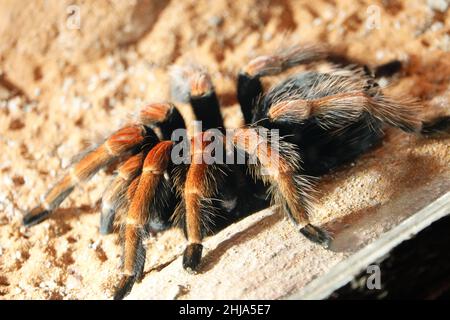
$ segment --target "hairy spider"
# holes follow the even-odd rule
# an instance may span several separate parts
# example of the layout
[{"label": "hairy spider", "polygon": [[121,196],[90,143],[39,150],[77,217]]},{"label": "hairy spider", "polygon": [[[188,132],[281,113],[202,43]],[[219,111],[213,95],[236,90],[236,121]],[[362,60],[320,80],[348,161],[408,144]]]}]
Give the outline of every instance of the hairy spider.
[{"label": "hairy spider", "polygon": [[[86,181],[102,168],[114,162],[121,163],[102,198],[100,233],[111,233],[116,221],[121,226],[120,233],[123,243],[123,274],[113,297],[119,300],[127,295],[136,281],[142,277],[145,259],[144,237],[172,226],[180,226],[184,231],[188,242],[183,255],[183,268],[195,272],[200,266],[203,237],[246,215],[268,206],[267,194],[278,209],[287,215],[302,234],[312,241],[327,247],[332,239],[324,229],[308,223],[311,197],[311,176],[319,176],[340,165],[351,161],[381,141],[386,124],[417,135],[433,137],[450,133],[450,116],[442,117],[426,122],[422,118],[419,104],[412,100],[392,98],[384,95],[376,82],[377,76],[394,72],[401,66],[397,61],[374,69],[355,67],[343,67],[320,73],[314,71],[295,73],[265,93],[260,78],[279,74],[294,66],[332,59],[331,51],[315,45],[289,47],[277,54],[257,57],[247,64],[238,75],[237,94],[246,126],[231,134],[225,131],[218,100],[208,73],[198,68],[182,69],[179,84],[188,88],[187,96],[196,118],[202,123],[203,131],[190,136],[187,143],[175,139],[173,133],[186,127],[184,119],[173,103],[155,103],[142,108],[138,121],[115,132],[100,145],[82,157],[45,196],[40,205],[25,215],[23,222],[27,227],[39,223],[58,207],[79,183]],[[187,162],[176,161],[180,145],[187,148]],[[241,161],[206,161],[222,152],[231,160],[237,160],[240,156]],[[283,139],[279,140],[262,133],[276,128]],[[179,93],[181,89],[176,86],[172,89]],[[219,133],[207,129],[219,129]],[[275,154],[277,161],[272,161]]]}]

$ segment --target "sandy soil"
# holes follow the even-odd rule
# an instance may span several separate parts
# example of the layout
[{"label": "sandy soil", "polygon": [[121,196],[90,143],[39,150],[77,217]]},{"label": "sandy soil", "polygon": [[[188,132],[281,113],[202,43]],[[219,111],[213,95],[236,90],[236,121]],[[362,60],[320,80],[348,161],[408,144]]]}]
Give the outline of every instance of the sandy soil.
[{"label": "sandy soil", "polygon": [[[109,298],[118,273],[120,251],[114,236],[99,236],[99,198],[112,172],[103,171],[69,197],[50,219],[31,229],[21,227],[20,220],[26,210],[36,205],[40,197],[70,163],[72,157],[89,144],[120,126],[138,109],[149,102],[169,99],[168,71],[171,65],[196,61],[208,67],[216,86],[227,126],[239,126],[240,115],[235,96],[235,78],[240,66],[256,55],[273,51],[280,46],[310,41],[329,43],[354,59],[374,66],[398,58],[406,64],[404,70],[392,80],[388,90],[393,93],[410,95],[423,101],[423,112],[428,116],[450,113],[450,4],[446,0],[423,1],[331,1],[327,0],[231,1],[222,0],[178,1],[7,1],[0,5],[0,299],[62,299]],[[342,231],[348,224],[365,222],[364,217],[376,211],[402,212],[402,207],[393,208],[392,203],[407,205],[421,198],[421,205],[450,189],[450,148],[448,140],[423,140],[389,129],[383,146],[371,152],[352,165],[325,177],[319,186],[319,200],[314,211],[314,221]],[[181,268],[180,263],[171,263],[182,251],[185,242],[179,231],[172,230],[147,241],[149,249],[145,280],[158,284],[166,280],[174,285],[165,287],[156,297],[169,298],[233,297],[279,298],[294,288],[280,286],[274,273],[256,275],[249,287],[236,289],[239,278],[227,278],[226,270],[238,272],[243,265],[236,263],[236,257],[244,257],[254,270],[258,270],[256,255],[271,258],[277,248],[293,258],[291,264],[312,252],[328,257],[326,267],[318,261],[309,269],[322,272],[347,255],[347,251],[323,252],[300,240],[298,247],[294,246],[296,238],[289,223],[280,217],[260,215],[266,228],[255,234],[255,241],[241,241],[242,235],[232,238],[221,249],[222,253],[199,278],[183,278],[183,287],[178,277],[170,278],[172,270]],[[379,12],[379,28],[367,29],[367,20]],[[80,26],[76,29],[76,14],[66,8],[74,2],[80,9]],[[230,227],[225,233],[245,231],[247,220]],[[140,286],[134,298],[144,298],[145,287]],[[256,293],[251,289],[264,282],[270,284]],[[189,283],[196,283],[198,290],[189,293]],[[301,279],[307,284],[312,276],[306,276]],[[367,234],[364,241],[370,241],[373,235]],[[233,248],[233,241],[241,244]]]}]

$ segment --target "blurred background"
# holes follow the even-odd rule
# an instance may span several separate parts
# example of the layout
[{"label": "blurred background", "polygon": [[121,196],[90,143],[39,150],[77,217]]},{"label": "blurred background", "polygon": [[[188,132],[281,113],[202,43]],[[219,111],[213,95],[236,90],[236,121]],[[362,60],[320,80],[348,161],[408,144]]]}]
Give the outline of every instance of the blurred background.
[{"label": "blurred background", "polygon": [[[397,59],[404,63],[404,69],[388,89],[394,93],[406,94],[423,100],[425,114],[448,113],[450,96],[450,3],[446,0],[361,0],[355,1],[303,0],[193,0],[187,1],[139,0],[35,0],[0,0],[0,298],[91,298],[108,296],[118,264],[120,251],[112,236],[100,237],[97,230],[99,198],[111,172],[102,172],[80,191],[75,192],[64,204],[56,217],[28,231],[19,226],[23,211],[33,206],[79,150],[125,122],[131,114],[149,102],[169,99],[169,67],[195,61],[206,66],[212,75],[228,126],[240,126],[240,112],[236,102],[235,80],[240,67],[257,55],[271,53],[283,46],[306,42],[325,42],[351,58],[373,66]],[[323,205],[317,209],[319,219],[330,221],[327,203],[345,203],[334,211],[342,218],[366,208],[372,210],[398,196],[400,191],[387,192],[386,184],[408,188],[423,184],[447,173],[450,162],[448,143],[436,141],[417,145],[414,139],[400,133],[388,138],[386,147],[390,155],[382,159],[390,176],[367,181],[364,175],[368,163],[374,167],[384,153],[377,151],[372,160],[340,173],[324,186],[326,196]],[[147,258],[148,271],[160,261],[169,261],[183,246],[183,235],[175,230],[150,241],[156,249]],[[269,290],[253,295],[224,291],[224,297],[255,297],[278,298],[285,289]],[[356,201],[357,196],[344,199],[345,189],[360,190],[362,185],[371,190],[370,203]],[[399,166],[407,166],[416,178],[400,174]],[[422,172],[424,166],[430,166],[428,172]]]}]

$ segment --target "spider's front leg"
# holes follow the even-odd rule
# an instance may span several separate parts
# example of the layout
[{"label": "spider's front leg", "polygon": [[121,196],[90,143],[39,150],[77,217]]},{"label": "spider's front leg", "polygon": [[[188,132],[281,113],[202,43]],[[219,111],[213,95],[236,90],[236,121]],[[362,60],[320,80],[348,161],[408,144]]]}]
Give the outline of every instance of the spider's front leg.
[{"label": "spider's front leg", "polygon": [[280,210],[287,214],[296,225],[300,228],[300,232],[310,240],[328,248],[332,239],[327,231],[311,224],[309,218],[309,214],[312,198],[312,185],[309,178],[301,174],[300,156],[294,145],[286,142],[272,139],[267,133],[267,129],[259,127],[238,130],[232,139],[233,143],[237,148],[246,152],[250,157],[248,165],[252,172],[253,176],[260,178],[266,184],[270,186],[269,191],[271,195],[273,203],[278,206]]},{"label": "spider's front leg", "polygon": [[94,150],[86,155],[73,167],[70,170],[47,194],[40,205],[32,210],[23,217],[23,224],[26,226],[31,226],[41,222],[54,210],[58,207],[67,196],[74,190],[75,186],[90,179],[96,173],[102,168],[138,148],[148,135],[146,128],[141,125],[133,125],[122,128],[113,134],[102,144]]},{"label": "spider's front leg", "polygon": [[171,141],[164,141],[159,143],[152,149],[148,153],[144,161],[142,172],[137,183],[133,185],[132,198],[126,217],[124,231],[124,249],[123,262],[124,274],[114,294],[114,299],[123,299],[130,291],[135,282],[142,277],[145,261],[145,249],[143,245],[143,239],[145,235],[145,227],[148,221],[153,215],[157,215],[169,209],[170,186],[165,179],[164,174],[168,168],[170,161],[170,156],[173,144]]},{"label": "spider's front leg", "polygon": [[[235,190],[230,190],[231,186],[226,181],[228,170],[226,165],[216,163],[211,152],[212,138],[208,135],[213,132],[208,131],[197,135],[191,139],[190,158],[190,163],[186,171],[182,173],[178,172],[178,190],[182,196],[182,201],[177,211],[176,218],[184,229],[188,244],[183,254],[183,268],[191,272],[196,272],[200,264],[203,248],[202,241],[204,235],[208,233],[210,227],[208,223],[212,219],[214,222],[214,213],[225,214],[229,209],[215,207],[219,204],[213,200],[229,193],[234,194]],[[219,148],[223,147],[223,137],[219,131],[214,135],[217,140]]]},{"label": "spider's front leg", "polygon": [[[128,210],[128,206],[134,194],[132,183],[136,184],[135,178],[141,174],[142,164],[148,152],[158,141],[156,135],[152,141],[147,140],[143,144],[141,152],[129,159],[118,168],[116,176],[105,192],[102,198],[102,211],[100,227],[100,232],[106,234],[111,232],[117,211],[122,212]],[[162,140],[171,140],[172,133],[177,129],[185,129],[185,123],[180,113],[174,104],[166,102],[160,102],[147,105],[141,109],[139,116],[140,121],[146,126],[159,130],[159,134]],[[166,227],[168,220],[163,217],[155,217],[155,220],[150,222],[150,228],[160,230]]]},{"label": "spider's front leg", "polygon": [[118,168],[117,173],[104,193],[102,197],[102,208],[100,220],[100,234],[108,234],[112,232],[113,226],[117,211],[125,209],[127,207],[129,200],[126,193],[130,185],[135,178],[139,176],[141,172],[144,154],[140,153],[131,157]]},{"label": "spider's front leg", "polygon": [[185,218],[186,232],[187,238],[189,242],[183,254],[183,267],[187,270],[193,272],[197,270],[201,260],[203,246],[202,243],[202,223],[201,218],[202,204],[202,200],[209,197],[211,191],[208,187],[208,166],[203,159],[203,146],[199,149],[193,149],[191,155],[191,163],[187,172],[184,189]]},{"label": "spider's front leg", "polygon": [[153,103],[146,106],[140,111],[140,119],[142,123],[149,126],[153,128],[157,127],[160,131],[162,140],[171,140],[173,131],[177,129],[184,129],[186,128],[184,120],[182,116],[174,104],[165,102],[161,103]]}]

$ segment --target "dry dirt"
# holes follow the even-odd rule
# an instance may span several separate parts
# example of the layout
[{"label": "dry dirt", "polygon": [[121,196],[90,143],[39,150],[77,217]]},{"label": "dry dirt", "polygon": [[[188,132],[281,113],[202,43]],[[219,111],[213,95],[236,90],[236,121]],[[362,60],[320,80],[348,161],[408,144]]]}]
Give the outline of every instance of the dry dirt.
[{"label": "dry dirt", "polygon": [[[273,51],[280,46],[305,42],[326,42],[356,60],[373,66],[396,58],[404,61],[405,69],[392,80],[388,90],[393,93],[410,95],[423,101],[423,112],[428,116],[450,113],[450,4],[447,0],[419,1],[332,1],[328,0],[228,1],[224,0],[170,1],[46,1],[4,0],[0,5],[0,299],[83,299],[108,298],[118,274],[120,251],[114,236],[99,236],[99,198],[112,172],[103,171],[71,195],[50,219],[30,229],[21,228],[20,220],[24,212],[37,204],[40,197],[70,163],[71,158],[91,142],[116,129],[141,107],[149,102],[169,99],[168,71],[171,65],[197,62],[207,66],[213,78],[228,126],[239,126],[240,115],[235,96],[235,78],[240,66],[256,55]],[[285,219],[268,211],[249,217],[207,240],[205,261],[202,274],[195,276],[185,274],[178,258],[185,244],[179,231],[171,230],[147,241],[148,251],[144,282],[135,287],[131,298],[275,298],[286,297],[407,216],[450,189],[450,152],[449,139],[421,139],[390,129],[383,144],[353,164],[325,177],[318,187],[318,202],[314,209],[314,223],[326,225],[336,233],[334,251],[326,251],[304,240]],[[379,28],[367,28],[367,21],[379,12]],[[77,29],[77,7],[81,18]],[[183,114],[190,116],[186,106]]]}]

